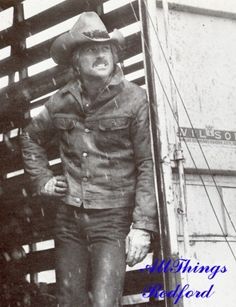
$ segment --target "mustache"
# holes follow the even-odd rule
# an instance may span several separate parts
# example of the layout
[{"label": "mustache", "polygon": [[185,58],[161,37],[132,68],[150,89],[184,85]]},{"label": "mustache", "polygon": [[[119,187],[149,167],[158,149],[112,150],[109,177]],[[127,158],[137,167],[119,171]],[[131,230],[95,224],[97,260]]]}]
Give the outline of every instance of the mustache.
[{"label": "mustache", "polygon": [[94,66],[100,65],[101,64],[108,65],[108,62],[105,60],[98,60],[94,62],[93,65]]}]

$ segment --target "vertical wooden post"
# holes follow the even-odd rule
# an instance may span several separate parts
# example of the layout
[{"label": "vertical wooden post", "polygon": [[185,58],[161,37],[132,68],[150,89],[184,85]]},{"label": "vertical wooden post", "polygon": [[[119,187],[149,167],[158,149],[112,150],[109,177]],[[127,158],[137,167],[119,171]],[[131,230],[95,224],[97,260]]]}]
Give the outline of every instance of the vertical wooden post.
[{"label": "vertical wooden post", "polygon": [[[24,21],[24,17],[23,4],[19,2],[14,5],[14,15],[13,26],[17,26],[18,24],[19,23]],[[25,38],[23,39],[11,46],[12,49],[11,52],[12,55],[16,55],[19,57],[21,57],[23,51],[24,52],[26,48]],[[28,76],[27,69],[28,68],[24,68],[20,71],[19,72],[19,78],[20,80],[27,77]],[[9,76],[9,80],[10,78],[13,83],[14,81],[15,73],[11,76]]]},{"label": "vertical wooden post", "polygon": [[[24,21],[24,12],[23,3],[18,2],[14,6],[14,15],[13,26],[17,26],[19,23]],[[10,47],[12,48],[11,53],[12,55],[16,55],[20,58],[23,54],[23,53],[26,49],[26,43],[25,38],[23,38]],[[27,67],[23,67],[18,73],[19,73],[19,80],[21,80],[28,77],[28,72]],[[30,276],[30,282],[37,282],[37,273],[31,273]],[[36,244],[29,243],[29,253],[36,251]],[[13,73],[9,78],[9,83],[13,83],[15,80],[15,73]],[[22,112],[22,118],[24,114],[24,112],[27,108],[29,103],[29,101],[25,101],[25,107],[23,107]]]}]

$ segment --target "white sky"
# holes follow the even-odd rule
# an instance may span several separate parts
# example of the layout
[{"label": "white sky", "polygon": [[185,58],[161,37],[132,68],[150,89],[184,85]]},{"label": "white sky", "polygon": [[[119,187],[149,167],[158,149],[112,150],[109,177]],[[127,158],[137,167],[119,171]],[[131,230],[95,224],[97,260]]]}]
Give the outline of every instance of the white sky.
[{"label": "white sky", "polygon": [[64,0],[42,0],[38,1],[32,0],[26,0],[23,2],[24,8],[24,14],[25,19],[27,19],[43,11],[60,3],[66,1]]},{"label": "white sky", "polygon": [[13,9],[11,6],[11,8],[4,10],[0,12],[0,21],[1,19],[0,27],[0,31],[1,31],[12,26],[13,18]]}]

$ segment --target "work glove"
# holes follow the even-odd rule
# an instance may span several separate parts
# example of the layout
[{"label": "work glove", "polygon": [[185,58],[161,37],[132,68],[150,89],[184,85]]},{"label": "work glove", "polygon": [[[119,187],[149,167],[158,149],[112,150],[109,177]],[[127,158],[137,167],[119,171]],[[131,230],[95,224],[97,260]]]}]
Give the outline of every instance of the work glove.
[{"label": "work glove", "polygon": [[131,229],[129,233],[126,238],[126,255],[127,253],[126,263],[131,267],[140,262],[144,259],[149,251],[151,242],[151,237],[149,232],[145,230],[139,229]]},{"label": "work glove", "polygon": [[61,197],[65,196],[66,193],[68,189],[68,185],[65,176],[54,176],[48,181],[42,189],[40,194],[44,196],[48,196]]}]

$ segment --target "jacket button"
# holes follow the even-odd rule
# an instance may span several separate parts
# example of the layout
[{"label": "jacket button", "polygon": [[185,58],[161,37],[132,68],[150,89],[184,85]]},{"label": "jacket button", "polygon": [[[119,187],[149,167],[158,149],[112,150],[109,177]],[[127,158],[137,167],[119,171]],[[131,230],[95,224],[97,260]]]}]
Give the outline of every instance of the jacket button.
[{"label": "jacket button", "polygon": [[80,198],[75,198],[75,200],[78,204],[81,200]]},{"label": "jacket button", "polygon": [[88,154],[87,152],[83,152],[82,156],[85,158],[89,155]]},{"label": "jacket button", "polygon": [[82,179],[85,183],[86,181],[87,183],[88,179],[87,177],[83,177],[83,179]]}]

